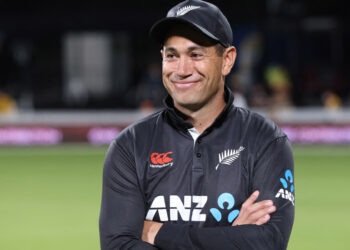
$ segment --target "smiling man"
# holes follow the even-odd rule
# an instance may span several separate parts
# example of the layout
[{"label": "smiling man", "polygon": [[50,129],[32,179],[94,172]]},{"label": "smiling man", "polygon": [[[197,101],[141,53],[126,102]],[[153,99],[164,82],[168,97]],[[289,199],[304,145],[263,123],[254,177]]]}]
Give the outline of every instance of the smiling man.
[{"label": "smiling man", "polygon": [[226,75],[228,75],[234,63],[236,55],[235,48],[231,46],[225,50],[221,45],[185,24],[176,24],[168,33],[162,50],[163,66],[163,81],[164,85],[174,102],[174,107],[188,117],[188,121],[196,128],[199,133],[203,132],[214,120],[224,108],[226,104],[223,96],[224,90],[224,80]]},{"label": "smiling man", "polygon": [[294,220],[294,199],[293,158],[288,138],[274,123],[250,111],[233,106],[233,95],[225,85],[225,77],[230,73],[236,58],[236,50],[232,45],[232,31],[227,19],[217,7],[207,2],[197,0],[181,2],[171,9],[165,18],[156,23],[151,30],[151,35],[163,45],[161,52],[162,58],[163,83],[169,94],[164,102],[165,108],[138,122],[125,129],[111,144],[105,162],[103,178],[103,191],[100,218],[101,249],[286,249]]}]

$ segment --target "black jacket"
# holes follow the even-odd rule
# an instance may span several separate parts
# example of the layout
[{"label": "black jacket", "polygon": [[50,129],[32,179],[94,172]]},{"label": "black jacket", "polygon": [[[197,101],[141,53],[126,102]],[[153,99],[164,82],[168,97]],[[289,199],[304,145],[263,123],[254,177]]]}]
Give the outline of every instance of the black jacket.
[{"label": "black jacket", "polygon": [[[185,121],[183,115],[174,109],[171,97],[166,98],[166,108],[128,127],[111,143],[104,165],[102,202],[100,217],[100,236],[102,249],[261,249],[286,249],[294,219],[294,163],[290,144],[285,134],[271,121],[243,108],[233,107],[233,94],[226,88],[225,95],[227,105],[212,125],[201,134],[195,142],[188,131],[193,126]],[[277,208],[270,221],[262,226],[253,225],[231,226],[239,211],[242,204],[256,189],[260,191],[259,200],[272,199]],[[157,234],[154,247],[141,240],[144,219],[157,221],[165,223]]]}]

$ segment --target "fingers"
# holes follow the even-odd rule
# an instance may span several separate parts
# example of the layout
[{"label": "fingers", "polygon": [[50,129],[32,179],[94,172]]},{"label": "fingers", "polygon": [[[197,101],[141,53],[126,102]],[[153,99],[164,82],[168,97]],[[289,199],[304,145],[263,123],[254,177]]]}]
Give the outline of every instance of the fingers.
[{"label": "fingers", "polygon": [[270,215],[268,214],[258,219],[255,224],[258,225],[262,225],[269,221],[270,219]]},{"label": "fingers", "polygon": [[261,225],[265,223],[270,220],[270,214],[276,211],[276,208],[271,200],[266,200],[258,202],[256,202],[257,199],[259,195],[259,191],[255,191],[242,205],[239,215],[232,225],[234,226],[237,225],[252,224]]},{"label": "fingers", "polygon": [[252,193],[252,195],[242,204],[248,206],[249,206],[254,203],[257,199],[259,195],[259,191],[257,189],[256,191]]},{"label": "fingers", "polygon": [[252,206],[248,208],[249,214],[249,221],[254,224],[256,224],[259,219],[276,211],[276,207],[274,206],[272,201],[261,201],[263,202],[256,203],[252,205]]}]

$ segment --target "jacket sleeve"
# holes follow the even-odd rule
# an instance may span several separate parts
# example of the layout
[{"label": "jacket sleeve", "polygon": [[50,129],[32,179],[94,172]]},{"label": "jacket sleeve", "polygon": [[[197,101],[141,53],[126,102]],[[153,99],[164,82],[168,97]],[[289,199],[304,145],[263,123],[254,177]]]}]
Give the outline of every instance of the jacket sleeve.
[{"label": "jacket sleeve", "polygon": [[259,200],[272,199],[277,209],[271,216],[270,221],[261,226],[253,225],[230,226],[222,227],[200,228],[188,225],[169,224],[165,223],[158,232],[155,241],[156,246],[162,249],[219,249],[264,249],[268,250],[279,249],[286,249],[292,228],[294,219],[294,186],[293,181],[294,165],[291,146],[287,138],[283,137],[272,141],[255,160],[254,169],[252,176],[252,191],[256,190],[260,190]]},{"label": "jacket sleeve", "polygon": [[145,215],[144,200],[138,184],[138,180],[135,168],[135,161],[131,150],[132,146],[128,147],[131,143],[127,141],[122,142],[119,137],[116,141],[112,142],[108,151],[104,164],[103,177],[102,198],[99,223],[100,229],[100,242],[102,250],[127,249],[158,249],[150,244],[142,241],[141,238]]}]

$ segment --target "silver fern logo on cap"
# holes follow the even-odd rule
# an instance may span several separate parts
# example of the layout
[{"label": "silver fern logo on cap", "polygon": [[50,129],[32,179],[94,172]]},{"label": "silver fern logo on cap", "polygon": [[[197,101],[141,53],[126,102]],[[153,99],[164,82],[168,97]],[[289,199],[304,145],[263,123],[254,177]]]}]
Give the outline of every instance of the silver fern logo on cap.
[{"label": "silver fern logo on cap", "polygon": [[177,16],[181,16],[184,15],[189,12],[195,9],[197,9],[201,7],[199,6],[187,5],[189,6],[185,6],[179,9],[176,13]]},{"label": "silver fern logo on cap", "polygon": [[230,165],[240,156],[240,152],[244,150],[245,148],[242,146],[240,146],[240,148],[236,150],[230,149],[232,150],[225,150],[224,152],[220,153],[219,154],[219,162],[216,166],[215,169],[217,170],[220,164]]}]

